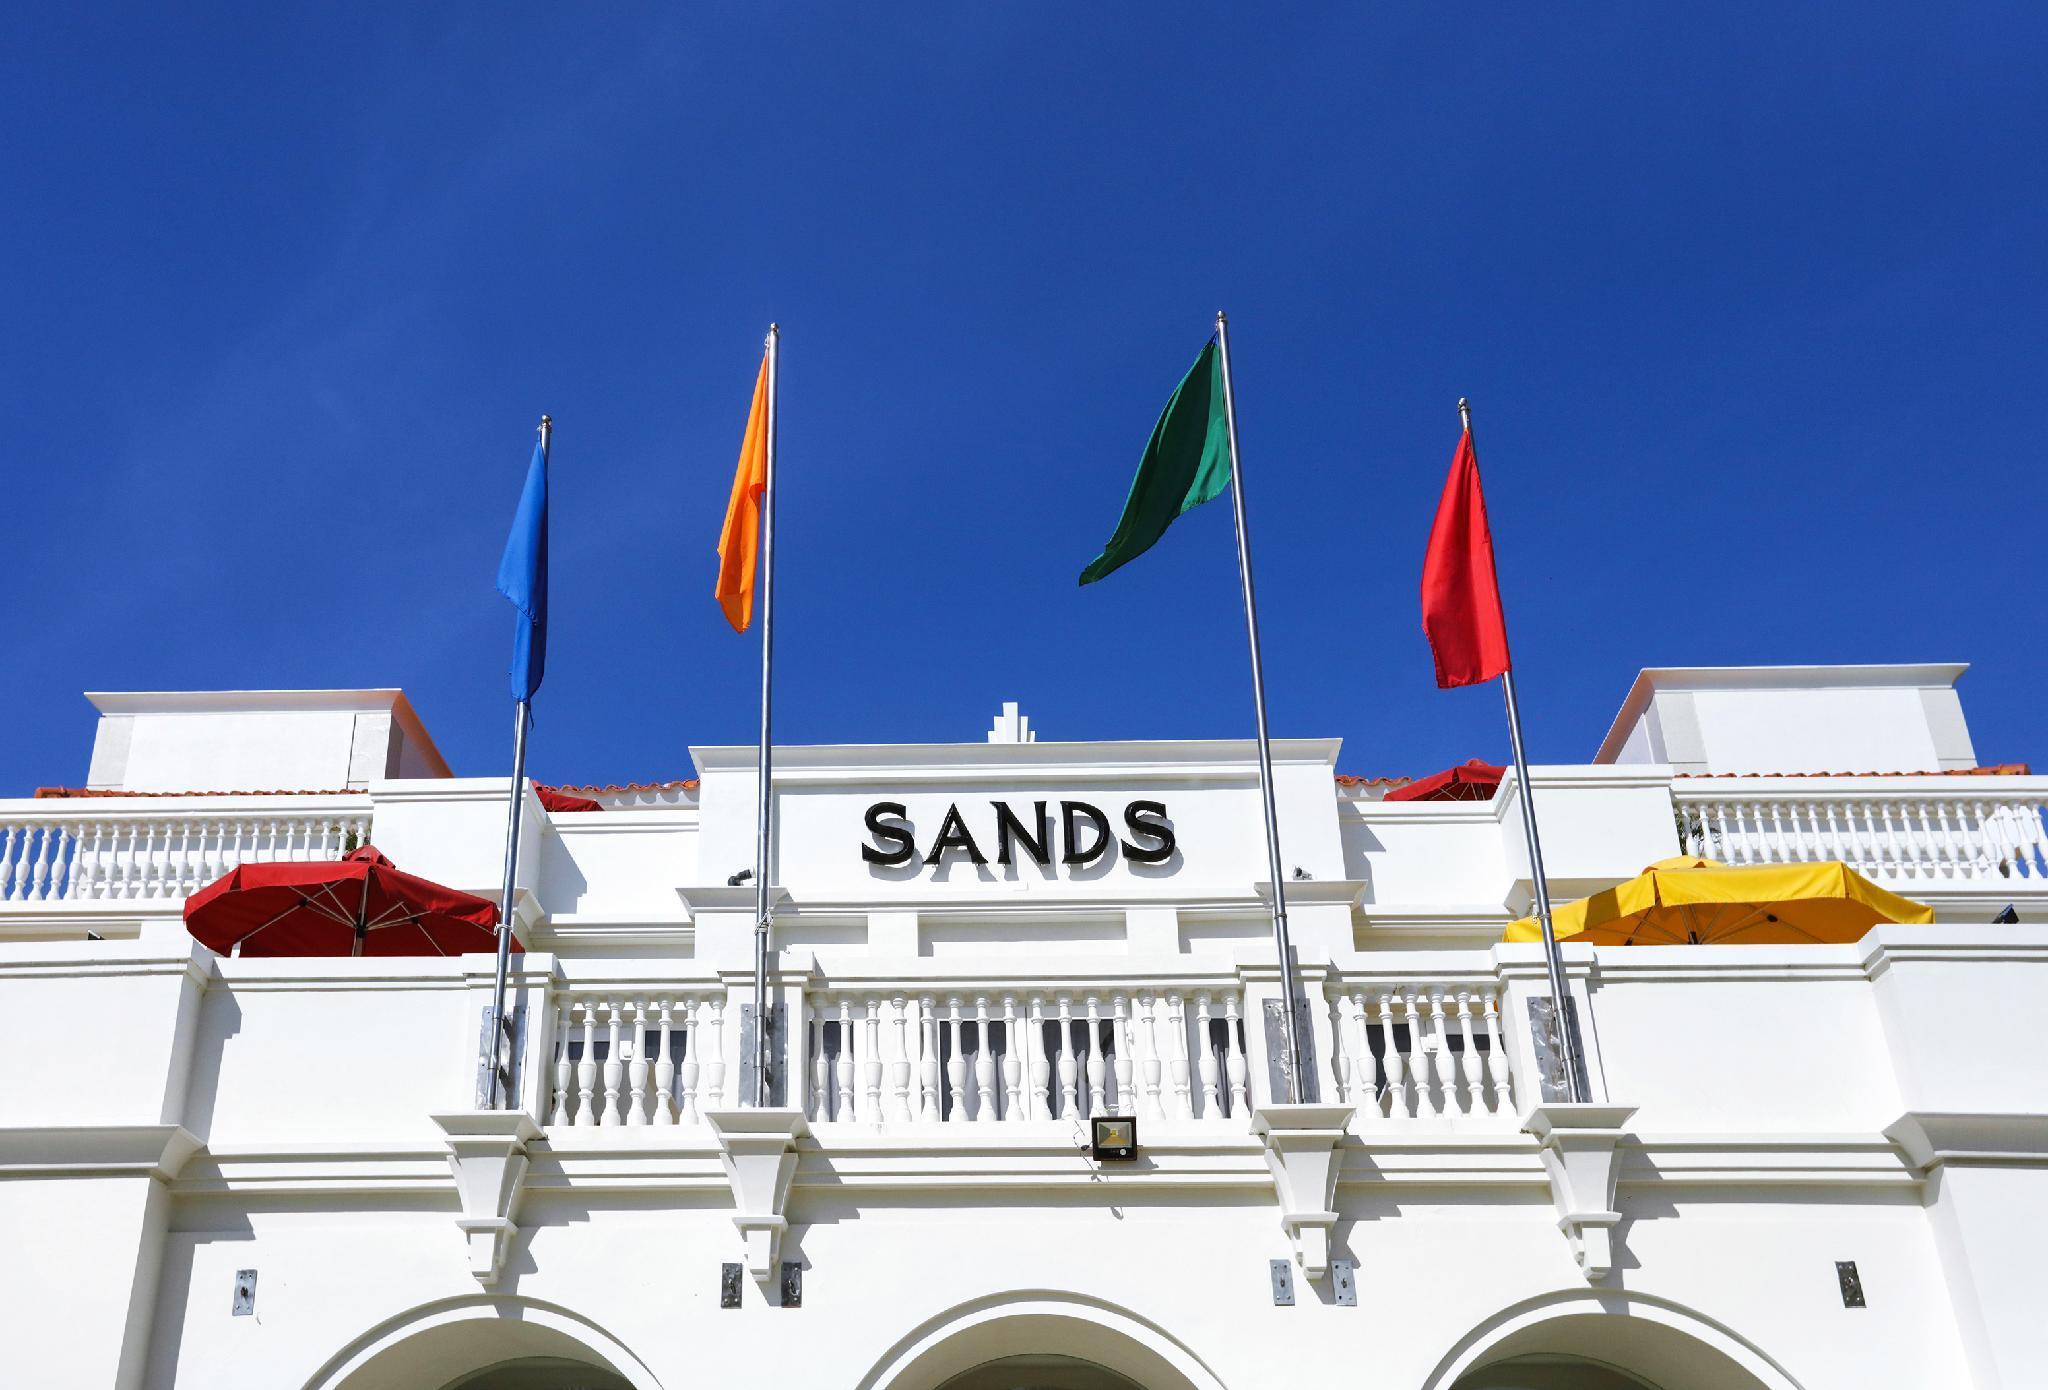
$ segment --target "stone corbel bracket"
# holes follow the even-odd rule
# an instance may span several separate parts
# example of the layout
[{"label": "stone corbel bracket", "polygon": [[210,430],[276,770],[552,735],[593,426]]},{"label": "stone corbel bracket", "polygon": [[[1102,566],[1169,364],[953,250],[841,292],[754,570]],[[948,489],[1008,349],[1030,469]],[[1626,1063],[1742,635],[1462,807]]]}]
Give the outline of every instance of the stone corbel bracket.
[{"label": "stone corbel bracket", "polygon": [[1521,1127],[1537,1139],[1558,1215],[1558,1222],[1588,1283],[1604,1282],[1615,1266],[1612,1231],[1622,1216],[1614,1209],[1620,1144],[1636,1107],[1562,1102],[1539,1105],[1530,1111]]},{"label": "stone corbel bracket", "polygon": [[1341,1157],[1341,1145],[1356,1108],[1344,1105],[1274,1104],[1255,1109],[1252,1127],[1261,1140],[1281,1211],[1281,1225],[1292,1242],[1305,1279],[1318,1280],[1329,1271],[1331,1230],[1339,1217],[1334,1208],[1334,1193]]},{"label": "stone corbel bracket", "polygon": [[525,1146],[543,1132],[533,1116],[523,1111],[462,1111],[431,1116],[443,1131],[449,1150],[449,1159],[463,1210],[456,1222],[467,1240],[471,1273],[486,1289],[494,1286],[500,1276],[512,1238],[518,1233],[515,1218],[529,1162]]},{"label": "stone corbel bracket", "polygon": [[759,1282],[777,1275],[781,1244],[788,1227],[786,1204],[798,1161],[797,1141],[809,1133],[803,1112],[792,1108],[750,1108],[706,1111],[703,1116],[715,1133],[735,1204],[734,1224],[741,1234],[748,1273]]}]

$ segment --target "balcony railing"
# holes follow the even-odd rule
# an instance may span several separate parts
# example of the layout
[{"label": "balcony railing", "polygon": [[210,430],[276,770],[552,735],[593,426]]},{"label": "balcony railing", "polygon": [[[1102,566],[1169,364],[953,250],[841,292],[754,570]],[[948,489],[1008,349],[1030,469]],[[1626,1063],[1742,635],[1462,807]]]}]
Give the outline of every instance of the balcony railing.
[{"label": "balcony railing", "polygon": [[1987,787],[1986,777],[1928,778],[1744,779],[1673,785],[1679,835],[1686,852],[1740,865],[1838,860],[1875,879],[1905,884],[1974,883],[1993,885],[2017,879],[2048,879],[2048,834],[2041,815],[2048,800],[2048,779],[2009,779],[2022,786]]},{"label": "balcony railing", "polygon": [[1507,1123],[1516,1112],[1514,1082],[1503,1030],[1501,989],[1495,983],[1392,984],[1344,980],[1327,987],[1337,1045],[1334,1072],[1337,1099],[1356,1106],[1361,1128],[1399,1127],[1410,1122],[1455,1127],[1497,1119]]},{"label": "balcony railing", "polygon": [[190,894],[242,863],[331,858],[368,841],[371,816],[367,807],[278,810],[137,809],[134,803],[109,798],[39,813],[0,813],[0,903],[178,898]]},{"label": "balcony railing", "polygon": [[548,1125],[577,1127],[701,1125],[703,1112],[731,1104],[724,1034],[726,997],[722,988],[709,983],[626,995],[562,990],[554,996],[555,1030],[546,1114]]},{"label": "balcony railing", "polygon": [[1241,990],[1235,982],[1213,984],[1149,983],[1127,979],[1057,987],[995,980],[948,988],[822,990],[807,996],[803,1038],[807,1113],[814,1122],[845,1122],[887,1127],[1076,1120],[1095,1114],[1129,1114],[1145,1119],[1244,1123],[1250,1108]]}]

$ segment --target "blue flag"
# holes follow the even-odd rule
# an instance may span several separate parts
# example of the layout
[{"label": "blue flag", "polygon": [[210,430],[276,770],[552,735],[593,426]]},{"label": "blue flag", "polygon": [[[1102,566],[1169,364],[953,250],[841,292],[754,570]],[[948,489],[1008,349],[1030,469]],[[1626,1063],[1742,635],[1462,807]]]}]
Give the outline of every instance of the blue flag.
[{"label": "blue flag", "polygon": [[518,609],[509,684],[514,701],[528,701],[541,685],[545,665],[548,579],[548,488],[546,451],[537,442],[500,565],[496,586]]}]

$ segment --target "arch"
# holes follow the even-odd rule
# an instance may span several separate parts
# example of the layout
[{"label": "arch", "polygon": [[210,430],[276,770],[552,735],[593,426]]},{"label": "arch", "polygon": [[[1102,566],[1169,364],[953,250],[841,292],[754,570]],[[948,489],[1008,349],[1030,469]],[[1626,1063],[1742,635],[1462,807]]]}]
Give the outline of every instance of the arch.
[{"label": "arch", "polygon": [[1000,1358],[1053,1350],[1093,1363],[1153,1390],[1225,1390],[1220,1381],[1189,1348],[1145,1318],[1105,1301],[1062,1291],[1029,1289],[967,1301],[933,1317],[895,1344],[856,1385],[856,1390],[934,1390],[966,1370]]},{"label": "arch", "polygon": [[306,1382],[306,1390],[432,1390],[458,1380],[465,1374],[509,1359],[526,1357],[574,1360],[617,1375],[638,1390],[663,1390],[658,1380],[639,1358],[592,1321],[559,1305],[508,1295],[473,1294],[423,1305],[375,1325],[333,1356]]},{"label": "arch", "polygon": [[1664,1390],[1803,1390],[1797,1381],[1759,1348],[1724,1325],[1664,1298],[1612,1289],[1578,1289],[1552,1293],[1510,1305],[1483,1321],[1447,1353],[1424,1383],[1423,1390],[1451,1390],[1466,1374],[1512,1358],[1554,1356],[1583,1358],[1642,1378]]}]

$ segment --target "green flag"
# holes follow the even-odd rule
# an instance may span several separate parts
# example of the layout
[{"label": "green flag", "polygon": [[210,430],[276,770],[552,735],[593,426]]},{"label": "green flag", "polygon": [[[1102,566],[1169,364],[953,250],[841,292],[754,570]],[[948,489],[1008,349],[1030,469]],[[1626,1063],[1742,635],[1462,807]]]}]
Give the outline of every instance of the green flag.
[{"label": "green flag", "polygon": [[1115,531],[1103,551],[1079,576],[1082,586],[1099,580],[1152,547],[1177,517],[1220,494],[1230,483],[1231,469],[1225,402],[1217,344],[1212,338],[1172,394],[1150,438]]}]

